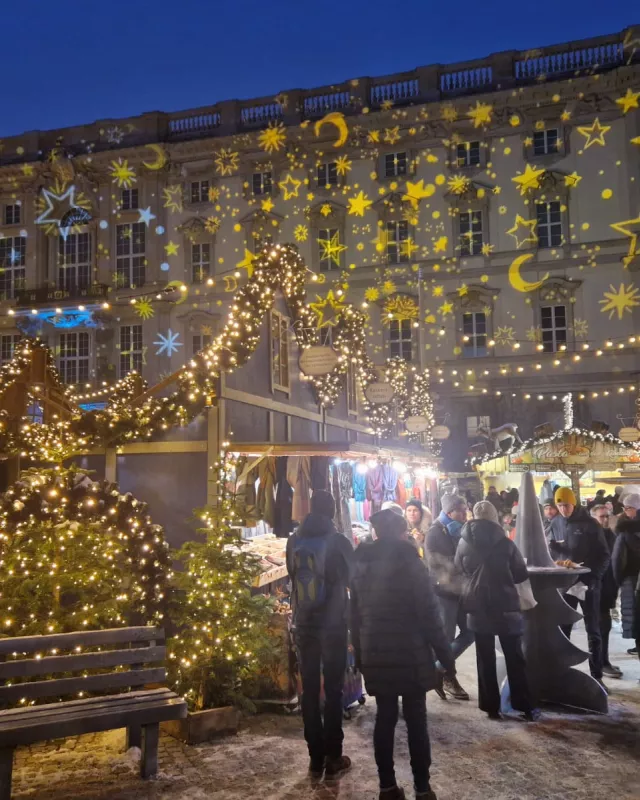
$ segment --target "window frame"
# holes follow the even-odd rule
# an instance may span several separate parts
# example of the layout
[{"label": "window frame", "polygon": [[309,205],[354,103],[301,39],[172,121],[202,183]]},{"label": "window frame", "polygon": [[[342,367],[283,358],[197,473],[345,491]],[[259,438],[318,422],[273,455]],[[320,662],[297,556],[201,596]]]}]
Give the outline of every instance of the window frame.
[{"label": "window frame", "polygon": [[[188,199],[188,205],[193,206],[202,205],[210,203],[209,196],[209,191],[212,187],[212,182],[210,178],[206,177],[193,177],[188,180]],[[197,187],[197,190],[194,196],[194,188]],[[202,188],[206,185],[206,189]]]},{"label": "window frame", "polygon": [[19,333],[2,333],[0,336],[0,366],[10,362],[13,358],[15,354],[15,350],[19,342],[24,337]]},{"label": "window frame", "polygon": [[[565,244],[564,227],[562,215],[562,202],[559,200],[548,200],[536,199],[535,205],[536,232],[538,249],[550,249],[560,247]],[[551,216],[553,212],[550,206],[557,206],[557,212],[559,216],[559,221],[552,221]],[[546,211],[546,219],[541,225],[540,212],[541,207],[545,207]],[[547,230],[548,242],[542,243],[541,230]],[[559,241],[553,242],[553,234],[559,232]]]},{"label": "window frame", "polygon": [[402,320],[392,319],[389,323],[388,339],[390,358],[400,357],[408,363],[413,363],[414,348],[413,333],[413,324],[411,320]]},{"label": "window frame", "polygon": [[[340,186],[340,176],[338,173],[338,168],[337,161],[333,160],[329,160],[316,163],[315,180],[315,184],[317,188],[330,190],[331,189]],[[324,171],[325,177],[321,180],[321,171]]]},{"label": "window frame", "polygon": [[[211,275],[211,270],[212,264],[211,260],[212,252],[211,242],[190,242],[190,258],[191,282],[195,284],[204,284]],[[200,255],[198,259],[194,259],[196,248],[200,251]],[[205,260],[203,253],[206,247],[208,255]],[[200,268],[196,275],[196,267]],[[206,266],[206,271],[202,268]]]},{"label": "window frame", "polygon": [[[120,325],[118,334],[119,340],[119,349],[118,370],[119,378],[123,378],[127,375],[134,371],[142,375],[144,347],[143,332],[143,328],[142,324],[131,323],[131,324]],[[129,340],[128,347],[123,351],[123,340],[128,336]],[[123,360],[128,358],[128,364]]]},{"label": "window frame", "polygon": [[338,252],[338,259],[339,263],[338,266],[332,258],[322,258],[323,249],[318,240],[322,238],[331,240],[332,236],[337,234],[338,238],[338,243],[341,244],[341,228],[337,226],[334,228],[314,228],[314,232],[317,249],[317,257],[318,269],[322,272],[333,272],[343,270],[343,260],[342,255],[344,251]]},{"label": "window frame", "polygon": [[[270,313],[269,324],[269,357],[271,388],[271,392],[281,391],[289,394],[291,387],[291,371],[289,363],[290,351],[289,333],[290,321],[288,317],[273,308]],[[277,336],[274,334],[277,329]]]},{"label": "window frame", "polygon": [[[463,338],[462,356],[465,358],[481,358],[489,355],[488,348],[488,342],[489,338],[488,329],[488,319],[485,311],[477,310],[462,310],[462,323],[463,337],[469,337],[468,341]],[[483,318],[482,322],[484,328],[483,332],[478,330],[479,324],[478,316]],[[470,326],[467,328],[465,317],[470,317]],[[484,344],[479,344],[478,340],[484,338]]]},{"label": "window frame", "polygon": [[[458,211],[458,242],[461,257],[470,257],[482,255],[482,250],[484,243],[484,222],[482,209],[472,209],[462,211]],[[479,226],[479,230],[474,230],[474,226],[477,222]],[[463,225],[463,218],[467,221]],[[467,226],[467,231],[462,229]]]},{"label": "window frame", "polygon": [[61,381],[66,385],[78,385],[90,382],[91,370],[91,339],[89,331],[69,331],[58,334],[58,347],[57,366]]},{"label": "window frame", "polygon": [[[22,202],[16,202],[4,204],[3,211],[3,226],[22,225]],[[15,217],[15,209],[17,209],[17,220]]]},{"label": "window frame", "polygon": [[[269,196],[273,195],[274,189],[273,172],[270,168],[269,170],[256,170],[251,173],[251,194],[256,197]],[[259,178],[259,185],[260,191],[256,191],[256,178]],[[268,189],[264,185],[268,183]]]},{"label": "window frame", "polygon": [[202,350],[209,346],[213,341],[214,338],[212,334],[192,334],[192,356],[194,356]]},{"label": "window frame", "polygon": [[[56,286],[60,289],[70,291],[75,289],[88,288],[92,283],[92,239],[90,231],[81,231],[77,233],[70,232],[66,238],[58,235],[58,247],[56,253]],[[86,241],[86,258],[80,258],[81,250],[85,249],[84,245]],[[74,275],[73,281],[68,280],[67,275]],[[68,251],[73,247],[74,253],[69,256]],[[60,263],[68,258],[73,258],[67,263]]]},{"label": "window frame", "polygon": [[[6,300],[15,298],[16,292],[24,288],[26,280],[26,248],[27,238],[23,236],[8,236],[0,239],[0,300]],[[19,257],[16,263],[11,253],[17,253]],[[5,261],[9,254],[9,261]]]},{"label": "window frame", "polygon": [[[532,140],[531,150],[534,157],[540,157],[557,155],[561,149],[561,131],[559,127],[546,127],[541,130],[534,130]],[[555,133],[555,149],[549,149],[549,134]],[[542,137],[542,148],[539,149],[536,139]]]},{"label": "window frame", "polygon": [[[472,169],[482,167],[482,149],[480,140],[469,140],[462,142],[458,142],[454,145],[455,149],[455,162],[458,169]],[[471,153],[477,150],[477,161],[471,159]],[[465,156],[461,161],[461,147]]]},{"label": "window frame", "polygon": [[128,188],[122,188],[120,195],[120,209],[123,211],[135,211],[140,209],[140,194],[139,187],[130,187]]},{"label": "window frame", "polygon": [[[398,178],[405,178],[411,175],[411,156],[409,150],[394,150],[383,153],[380,157],[381,159],[381,167],[380,171],[382,180],[394,180]],[[399,156],[404,156],[404,164],[403,171],[398,169]],[[393,170],[389,173],[389,158],[393,158]]]},{"label": "window frame", "polygon": [[[550,353],[560,352],[562,344],[567,348],[569,343],[569,309],[566,303],[556,303],[542,302],[539,308],[540,327],[543,352]],[[564,325],[557,325],[556,312],[556,311],[563,308]],[[544,328],[544,313],[548,308],[550,311],[550,326]],[[550,341],[545,341],[545,333],[551,333]],[[558,338],[558,333],[563,334]]]},{"label": "window frame", "polygon": [[[387,264],[405,264],[411,261],[409,254],[401,254],[401,243],[412,238],[410,226],[408,220],[385,220],[383,223],[385,227],[386,235],[385,258]],[[390,238],[389,233],[393,226],[394,234],[393,240]],[[398,236],[401,226],[405,234],[401,236]],[[395,260],[392,260],[392,251],[395,251]]]},{"label": "window frame", "polygon": [[[124,222],[116,225],[116,276],[123,275],[129,280],[121,285],[116,277],[116,285],[121,288],[134,288],[143,286],[146,282],[146,227],[144,222]],[[134,252],[134,247],[140,245],[134,241],[134,233],[142,234],[142,252]],[[131,235],[120,238],[120,230],[128,227]],[[119,252],[126,241],[131,242],[127,252]]]}]

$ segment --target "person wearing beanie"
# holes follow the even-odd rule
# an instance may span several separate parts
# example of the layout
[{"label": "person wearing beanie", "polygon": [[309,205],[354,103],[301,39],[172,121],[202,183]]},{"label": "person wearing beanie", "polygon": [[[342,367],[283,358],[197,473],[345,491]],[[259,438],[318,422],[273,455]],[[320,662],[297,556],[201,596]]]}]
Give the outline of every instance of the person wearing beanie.
[{"label": "person wearing beanie", "polygon": [[377,539],[357,547],[352,585],[352,636],[357,665],[362,671],[368,693],[376,698],[377,711],[374,733],[374,753],[378,769],[381,800],[404,800],[404,790],[397,785],[393,760],[394,734],[398,718],[398,699],[402,696],[403,714],[407,729],[416,797],[422,800],[437,800],[430,786],[431,755],[427,724],[426,692],[441,685],[441,678],[434,661],[436,656],[451,679],[455,677],[455,661],[442,622],[439,605],[426,566],[408,540],[406,520],[388,508],[371,516]]},{"label": "person wearing beanie", "polygon": [[544,530],[546,534],[553,520],[558,514],[558,509],[553,500],[549,500],[544,503],[543,510],[543,520]]},{"label": "person wearing beanie", "polygon": [[497,511],[500,512],[503,510],[503,499],[497,491],[496,486],[490,486],[487,494],[485,499],[493,504]]},{"label": "person wearing beanie", "polygon": [[[581,577],[581,582],[586,585],[586,593],[584,599],[580,601],[574,594],[565,594],[564,599],[575,610],[580,603],[587,635],[589,651],[589,664],[591,675],[606,689],[602,683],[603,669],[602,641],[600,627],[601,583],[611,558],[608,546],[601,527],[582,506],[578,505],[574,492],[568,487],[559,487],[555,493],[554,500],[559,512],[552,522],[547,533],[549,549],[553,558],[557,560],[570,560],[575,563],[582,564],[590,569],[589,573]],[[563,633],[570,638],[573,625],[562,626]]]},{"label": "person wearing beanie", "polygon": [[405,516],[407,521],[410,534],[417,543],[422,557],[426,556],[424,547],[427,534],[432,522],[432,515],[428,508],[425,507],[419,499],[412,499],[407,504],[405,510]]},{"label": "person wearing beanie", "polygon": [[[622,620],[622,638],[635,638],[636,646],[626,652],[640,657],[640,650],[638,646],[640,642],[640,514],[633,519],[623,519],[618,523],[612,557],[612,566],[615,580],[620,589]],[[628,502],[629,495],[624,497],[623,502]]]},{"label": "person wearing beanie", "polygon": [[[302,712],[305,738],[310,756],[309,772],[314,776],[337,776],[350,767],[350,759],[343,755],[342,706],[343,685],[347,662],[349,604],[348,589],[353,562],[353,549],[351,543],[337,531],[333,521],[336,511],[334,498],[328,491],[317,490],[312,495],[309,513],[297,530],[287,541],[286,556],[287,569],[292,583],[292,603],[294,634],[302,683]],[[321,673],[324,678],[324,719],[321,710]]]},{"label": "person wearing beanie", "polygon": [[614,495],[609,495],[604,498],[604,502],[611,502],[612,506],[613,514],[618,515],[622,513],[623,509],[622,503],[620,501],[621,496],[624,491],[624,487],[620,485],[614,487]]},{"label": "person wearing beanie", "polygon": [[524,622],[516,585],[528,580],[527,567],[517,546],[505,534],[498,521],[497,511],[490,501],[481,501],[473,507],[473,520],[466,523],[462,530],[461,539],[454,562],[469,579],[466,600],[469,628],[475,636],[480,709],[486,712],[490,719],[500,719],[500,691],[497,675],[495,637],[498,635],[505,659],[513,708],[522,712],[527,720],[534,721],[541,715],[532,702],[527,679],[522,640],[524,632]]},{"label": "person wearing beanie", "polygon": [[[451,494],[444,494],[441,499],[442,512],[428,530],[425,542],[425,556],[429,570],[441,607],[445,629],[456,659],[473,643],[473,633],[468,630],[466,616],[461,600],[465,577],[455,568],[455,556],[462,528],[467,518],[467,502],[462,496]],[[445,678],[442,689],[438,694],[445,700],[447,695],[456,699],[469,700],[469,695],[456,679]],[[455,636],[458,628],[460,633]]]}]

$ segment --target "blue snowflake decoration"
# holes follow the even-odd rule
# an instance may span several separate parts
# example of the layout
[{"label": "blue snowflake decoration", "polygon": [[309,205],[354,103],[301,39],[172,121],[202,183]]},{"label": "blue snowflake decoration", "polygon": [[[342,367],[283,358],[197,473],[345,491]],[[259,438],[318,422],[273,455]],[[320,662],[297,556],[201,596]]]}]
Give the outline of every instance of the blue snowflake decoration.
[{"label": "blue snowflake decoration", "polygon": [[153,343],[159,347],[156,351],[156,355],[160,355],[165,354],[169,356],[178,351],[178,348],[183,347],[183,343],[179,341],[180,333],[173,333],[171,329],[168,329],[166,336],[158,333],[158,339]]}]

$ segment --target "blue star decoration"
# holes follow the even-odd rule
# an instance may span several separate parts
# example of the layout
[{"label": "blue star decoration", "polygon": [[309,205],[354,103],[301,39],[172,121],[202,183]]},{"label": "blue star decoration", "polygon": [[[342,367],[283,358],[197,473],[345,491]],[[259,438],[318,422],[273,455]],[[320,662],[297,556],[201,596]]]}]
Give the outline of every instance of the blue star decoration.
[{"label": "blue star decoration", "polygon": [[166,336],[159,333],[158,338],[153,344],[159,346],[156,351],[156,355],[160,355],[165,354],[169,356],[178,351],[178,348],[182,347],[183,343],[179,341],[180,333],[173,333],[171,329],[168,329]]},{"label": "blue star decoration", "polygon": [[139,209],[139,218],[138,222],[144,222],[147,227],[148,227],[151,221],[157,217],[151,212],[151,208],[147,207],[146,209]]}]

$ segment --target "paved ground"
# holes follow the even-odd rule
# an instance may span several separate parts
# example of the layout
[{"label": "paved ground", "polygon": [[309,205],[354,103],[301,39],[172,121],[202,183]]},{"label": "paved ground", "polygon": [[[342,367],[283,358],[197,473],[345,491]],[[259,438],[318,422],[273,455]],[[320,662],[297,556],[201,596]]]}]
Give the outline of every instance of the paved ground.
[{"label": "paved ground", "polygon": [[[371,741],[375,709],[372,699],[346,725],[346,752],[354,759],[354,769],[338,783],[313,786],[305,775],[307,760],[299,716],[261,715],[248,720],[239,736],[192,748],[163,735],[159,758],[161,772],[157,779],[144,783],[137,777],[137,752],[123,753],[124,731],[118,731],[61,741],[18,751],[14,776],[14,798],[37,800],[235,800],[246,798],[278,800],[372,800],[378,796]],[[612,660],[626,671],[623,681],[611,681],[610,716],[545,714],[544,721],[533,725],[516,720],[492,724],[472,703],[444,702],[429,694],[429,723],[433,748],[433,786],[441,800],[636,800],[640,797],[640,662],[625,654],[631,643],[613,634]],[[396,747],[399,781],[408,789],[411,785],[405,730],[399,724]],[[460,678],[475,697],[476,684],[473,649],[461,658]],[[585,637],[580,633],[575,640],[581,644]]]}]

